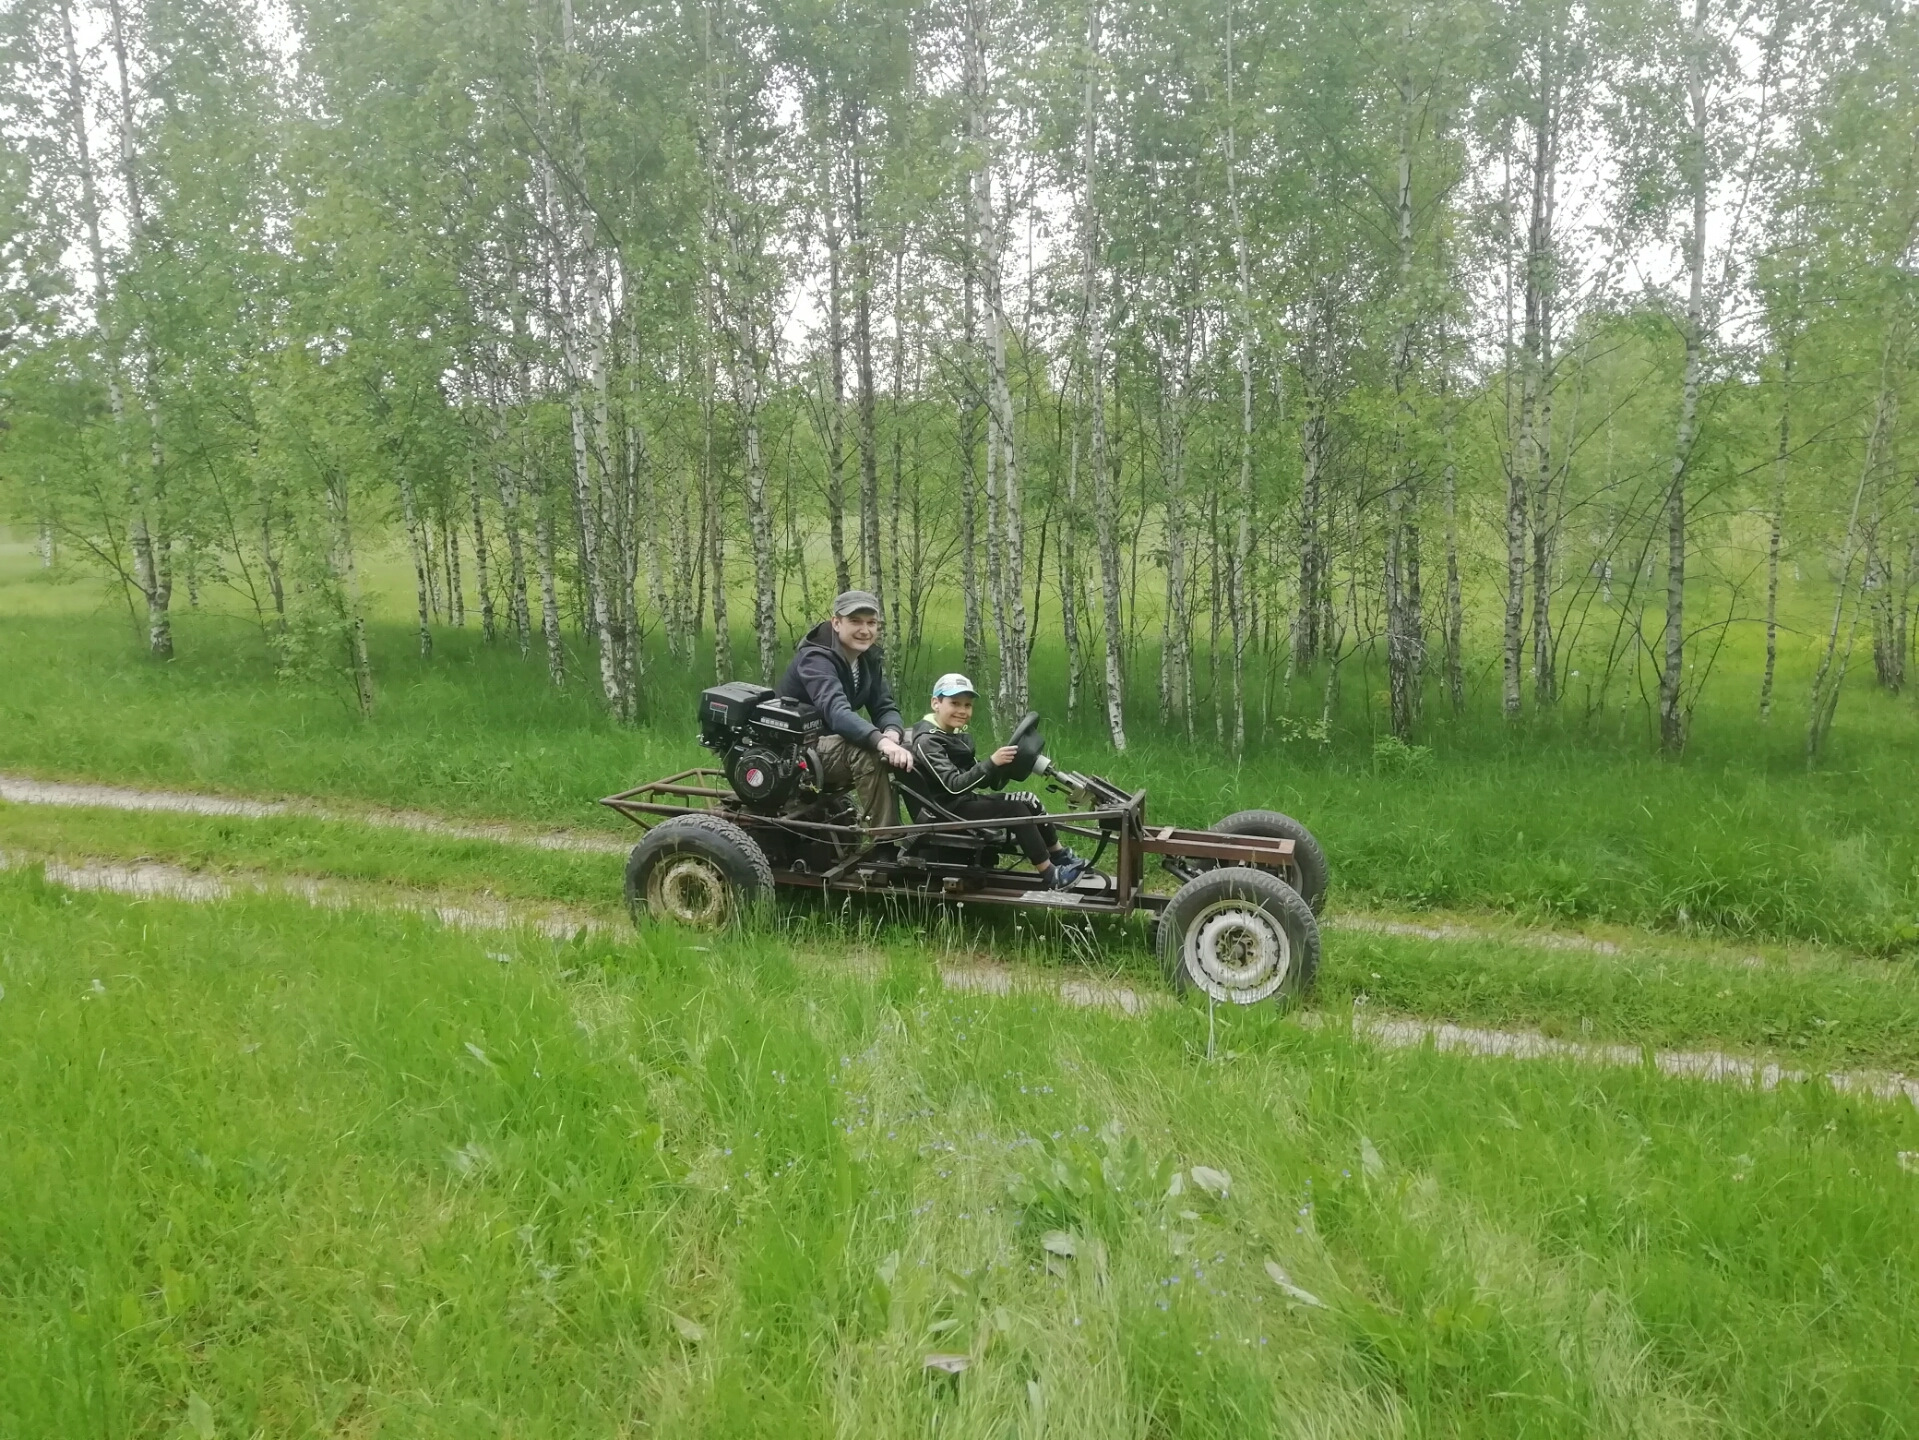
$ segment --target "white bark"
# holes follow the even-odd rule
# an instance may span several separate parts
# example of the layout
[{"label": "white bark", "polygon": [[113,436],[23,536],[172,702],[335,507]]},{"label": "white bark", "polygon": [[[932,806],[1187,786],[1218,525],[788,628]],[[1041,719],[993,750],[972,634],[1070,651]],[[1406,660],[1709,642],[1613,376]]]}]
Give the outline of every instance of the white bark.
[{"label": "white bark", "polygon": [[1245,744],[1245,651],[1250,628],[1248,609],[1251,584],[1252,534],[1254,497],[1252,475],[1253,437],[1253,407],[1251,270],[1246,228],[1237,185],[1236,117],[1234,109],[1233,11],[1229,2],[1227,13],[1227,184],[1238,271],[1237,359],[1241,390],[1239,464],[1228,597],[1231,616],[1232,645],[1233,751],[1240,754]]},{"label": "white bark", "polygon": [[1667,499],[1667,541],[1666,607],[1659,689],[1661,749],[1675,755],[1685,746],[1685,719],[1682,708],[1685,657],[1684,596],[1687,539],[1686,480],[1695,433],[1704,344],[1704,277],[1707,212],[1706,94],[1704,68],[1707,0],[1695,0],[1688,54],[1688,95],[1691,124],[1689,174],[1692,204],[1692,224],[1687,256],[1689,283],[1685,331],[1685,361],[1680,412]]}]

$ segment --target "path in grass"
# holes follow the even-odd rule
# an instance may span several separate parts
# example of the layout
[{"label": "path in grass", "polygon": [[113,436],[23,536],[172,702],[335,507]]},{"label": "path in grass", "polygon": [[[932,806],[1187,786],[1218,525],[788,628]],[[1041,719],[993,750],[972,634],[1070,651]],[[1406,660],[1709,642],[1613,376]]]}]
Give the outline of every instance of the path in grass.
[{"label": "path in grass", "polygon": [[[323,908],[398,911],[428,916],[456,929],[531,930],[551,938],[566,939],[582,933],[603,934],[616,927],[602,916],[561,906],[518,904],[470,894],[432,896],[283,875],[230,874],[219,879],[154,861],[127,863],[98,858],[66,859],[0,851],[0,870],[40,866],[48,882],[76,890],[214,904],[246,894],[297,898]],[[1355,1004],[1349,1025],[1353,1036],[1393,1050],[1422,1047],[1483,1058],[1565,1060],[1602,1067],[1651,1067],[1661,1074],[1771,1090],[1819,1078],[1838,1092],[1919,1103],[1919,1079],[1885,1070],[1808,1071],[1766,1056],[1742,1056],[1711,1049],[1678,1050],[1557,1039],[1536,1030],[1463,1025],[1417,1016],[1371,1013]],[[1173,1003],[1170,996],[1094,979],[1063,978],[1043,970],[982,957],[937,965],[941,985],[948,990],[1002,996],[1049,994],[1070,1005],[1109,1008],[1131,1016]],[[1340,1021],[1334,1014],[1306,1012],[1301,1021],[1318,1029]],[[854,958],[855,968],[873,958],[862,954]]]},{"label": "path in grass", "polygon": [[[553,850],[625,855],[631,842],[624,837],[527,827],[504,822],[470,822],[414,810],[327,806],[304,800],[276,800],[169,790],[150,790],[85,782],[51,781],[0,772],[0,801],[29,805],[255,819],[295,817]],[[1336,913],[1321,920],[1324,929],[1436,940],[1514,944],[1553,950],[1618,955],[1624,948],[1619,941],[1525,926],[1489,927],[1450,917],[1437,922],[1404,920],[1364,913]],[[1691,946],[1681,937],[1659,936],[1661,948],[1723,949],[1715,942]]]},{"label": "path in grass", "polygon": [[24,804],[260,819],[287,816],[348,823],[559,850],[624,855],[631,844],[619,837],[526,827],[494,822],[457,821],[424,812],[381,808],[328,806],[305,800],[273,800],[177,791],[157,791],[92,783],[51,781],[0,773],[0,800]]}]

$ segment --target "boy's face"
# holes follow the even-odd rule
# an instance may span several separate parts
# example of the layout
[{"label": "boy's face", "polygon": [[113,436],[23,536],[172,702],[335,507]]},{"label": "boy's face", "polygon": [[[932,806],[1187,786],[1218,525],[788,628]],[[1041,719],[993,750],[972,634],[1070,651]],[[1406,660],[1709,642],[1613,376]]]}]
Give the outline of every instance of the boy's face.
[{"label": "boy's face", "polygon": [[938,697],[931,702],[936,722],[946,729],[959,729],[969,724],[973,714],[975,697],[969,693],[956,696]]}]

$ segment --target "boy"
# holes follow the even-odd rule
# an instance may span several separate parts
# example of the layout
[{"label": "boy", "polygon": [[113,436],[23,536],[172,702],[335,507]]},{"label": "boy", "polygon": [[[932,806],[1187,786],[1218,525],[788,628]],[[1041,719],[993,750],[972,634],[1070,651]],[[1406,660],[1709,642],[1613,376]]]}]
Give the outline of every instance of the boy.
[{"label": "boy", "polygon": [[1004,771],[1016,760],[1017,749],[1003,744],[984,761],[976,759],[973,741],[966,731],[977,696],[972,681],[960,673],[942,675],[932,689],[931,712],[914,727],[907,742],[916,762],[913,771],[918,790],[961,819],[1006,821],[1022,851],[1051,889],[1067,889],[1086,872],[1089,863],[1060,844],[1055,826],[1035,818],[1046,813],[1037,798],[1030,795],[988,795],[977,793],[984,788],[998,789],[1005,781]]}]

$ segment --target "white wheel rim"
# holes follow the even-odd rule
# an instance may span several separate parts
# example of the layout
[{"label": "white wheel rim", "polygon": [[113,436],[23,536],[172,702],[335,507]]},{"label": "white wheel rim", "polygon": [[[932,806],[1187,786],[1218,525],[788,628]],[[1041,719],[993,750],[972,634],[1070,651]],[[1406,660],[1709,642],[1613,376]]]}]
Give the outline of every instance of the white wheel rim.
[{"label": "white wheel rim", "polygon": [[1247,900],[1230,899],[1214,902],[1188,924],[1182,945],[1183,966],[1192,982],[1214,999],[1237,1004],[1252,1004],[1271,997],[1283,987],[1293,971],[1290,941],[1283,927],[1260,907]]},{"label": "white wheel rim", "polygon": [[688,926],[710,928],[724,924],[728,914],[728,888],[726,878],[714,862],[702,856],[682,854],[667,858],[654,867],[647,885],[649,907],[656,916]]}]

